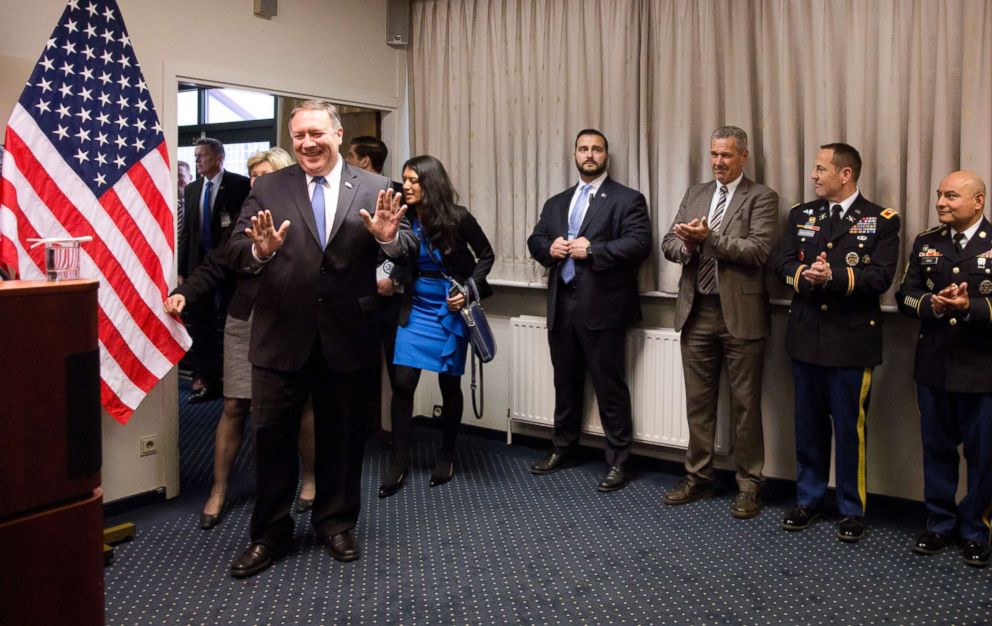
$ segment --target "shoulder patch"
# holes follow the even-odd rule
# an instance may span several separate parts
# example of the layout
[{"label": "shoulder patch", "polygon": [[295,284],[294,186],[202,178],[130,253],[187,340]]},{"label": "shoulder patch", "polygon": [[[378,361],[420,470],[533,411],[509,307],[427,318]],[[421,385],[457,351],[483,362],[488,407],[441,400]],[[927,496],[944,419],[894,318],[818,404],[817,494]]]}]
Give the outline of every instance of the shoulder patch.
[{"label": "shoulder patch", "polygon": [[880,216],[886,219],[890,219],[898,214],[898,212],[891,208],[888,208],[881,212]]}]

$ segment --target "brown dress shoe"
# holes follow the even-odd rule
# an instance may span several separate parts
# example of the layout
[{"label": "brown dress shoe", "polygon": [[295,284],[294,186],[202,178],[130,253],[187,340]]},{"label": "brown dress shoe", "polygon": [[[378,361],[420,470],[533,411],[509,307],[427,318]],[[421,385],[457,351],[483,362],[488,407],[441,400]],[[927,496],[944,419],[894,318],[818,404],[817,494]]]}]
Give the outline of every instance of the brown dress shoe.
[{"label": "brown dress shoe", "polygon": [[731,512],[734,517],[740,519],[749,519],[758,515],[761,509],[761,500],[759,492],[755,490],[746,490],[740,492],[734,501],[731,507]]},{"label": "brown dress shoe", "polygon": [[665,504],[672,505],[678,505],[687,504],[700,499],[712,497],[714,492],[712,483],[700,481],[688,475],[680,481],[676,487],[665,494],[664,499]]}]

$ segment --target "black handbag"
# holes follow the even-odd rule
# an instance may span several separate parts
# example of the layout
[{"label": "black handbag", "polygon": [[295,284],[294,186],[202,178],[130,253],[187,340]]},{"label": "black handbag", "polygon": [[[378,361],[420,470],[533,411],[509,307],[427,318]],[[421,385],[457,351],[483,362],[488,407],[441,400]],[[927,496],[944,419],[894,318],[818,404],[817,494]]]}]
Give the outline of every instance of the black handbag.
[{"label": "black handbag", "polygon": [[480,301],[478,289],[473,278],[469,277],[464,287],[452,279],[453,284],[458,287],[465,297],[466,303],[460,312],[468,328],[470,340],[474,351],[481,363],[488,363],[494,359],[497,349],[495,338]]},{"label": "black handbag", "polygon": [[[484,411],[483,364],[492,361],[496,354],[497,348],[495,338],[479,298],[478,289],[473,278],[469,277],[464,286],[449,277],[453,287],[462,293],[465,299],[465,305],[460,311],[468,329],[470,342],[472,346],[471,365],[471,384],[473,413],[477,419],[481,419]],[[476,379],[476,363],[478,359],[478,385]],[[475,398],[478,389],[478,402]]]}]

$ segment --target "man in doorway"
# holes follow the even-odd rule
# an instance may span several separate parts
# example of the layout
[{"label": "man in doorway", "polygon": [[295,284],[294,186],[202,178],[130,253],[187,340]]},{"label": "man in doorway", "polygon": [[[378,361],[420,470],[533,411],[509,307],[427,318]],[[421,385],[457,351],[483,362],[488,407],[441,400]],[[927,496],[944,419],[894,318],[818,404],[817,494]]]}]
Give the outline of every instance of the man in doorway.
[{"label": "man in doorway", "polygon": [[[210,138],[203,138],[197,141],[194,152],[196,171],[199,178],[185,187],[184,220],[178,243],[178,277],[180,284],[202,263],[208,253],[219,245],[225,231],[233,225],[250,190],[249,178],[224,170],[225,148],[220,141]],[[220,396],[222,385],[222,336],[227,307],[234,290],[234,278],[226,279],[213,298],[204,298],[187,307],[185,317],[193,342],[188,358],[192,372],[192,391],[188,400],[193,403],[203,402]]]}]

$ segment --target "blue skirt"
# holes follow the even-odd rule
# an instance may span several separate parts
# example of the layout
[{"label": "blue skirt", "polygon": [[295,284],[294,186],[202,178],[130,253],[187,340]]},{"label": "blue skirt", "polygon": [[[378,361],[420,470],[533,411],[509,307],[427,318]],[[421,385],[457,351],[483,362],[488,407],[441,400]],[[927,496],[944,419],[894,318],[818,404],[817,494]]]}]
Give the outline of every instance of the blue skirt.
[{"label": "blue skirt", "polygon": [[394,364],[456,376],[464,374],[468,340],[468,332],[464,321],[459,313],[448,311],[446,300],[449,282],[442,278],[430,278],[421,276],[417,278],[413,286],[414,293],[412,310],[406,324],[398,329],[395,343]]}]

